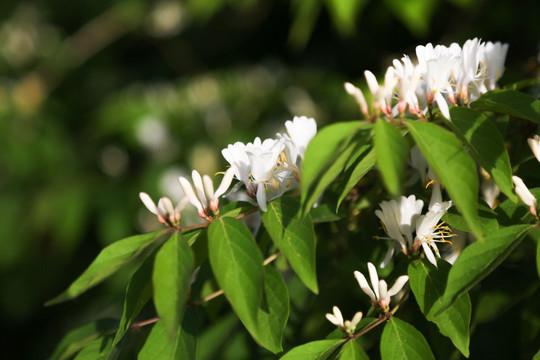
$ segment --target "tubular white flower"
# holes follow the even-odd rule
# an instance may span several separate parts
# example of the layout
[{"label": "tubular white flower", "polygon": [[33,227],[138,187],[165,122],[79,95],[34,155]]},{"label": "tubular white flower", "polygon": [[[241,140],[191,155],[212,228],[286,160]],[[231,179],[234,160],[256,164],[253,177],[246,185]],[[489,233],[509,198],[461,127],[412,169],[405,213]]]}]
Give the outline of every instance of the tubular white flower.
[{"label": "tubular white flower", "polygon": [[352,84],[348,82],[344,83],[344,87],[347,93],[355,98],[359,106],[361,111],[365,116],[368,120],[370,118],[369,109],[367,103],[363,94],[361,90]]},{"label": "tubular white flower", "polygon": [[295,116],[292,121],[286,121],[285,126],[289,135],[293,142],[296,147],[298,155],[303,159],[306,150],[308,145],[312,138],[316,135],[317,131],[317,125],[315,119],[304,116],[299,117]]},{"label": "tubular white flower", "polygon": [[536,210],[537,206],[537,201],[536,199],[529,190],[524,183],[521,178],[515,176],[511,176],[515,186],[515,191],[518,196],[522,201],[524,203],[530,208],[530,211],[535,217],[537,214]]},{"label": "tubular white flower", "polygon": [[403,287],[408,280],[408,275],[401,276],[398,278],[390,290],[387,290],[387,283],[383,280],[379,280],[376,268],[371,262],[368,262],[368,268],[371,284],[371,288],[369,285],[364,275],[358,271],[353,272],[356,278],[362,291],[369,296],[373,306],[379,307],[387,313],[392,296],[395,296]]},{"label": "tubular white flower", "polygon": [[330,322],[349,335],[353,335],[355,331],[358,324],[362,318],[363,315],[362,312],[358,312],[354,315],[352,320],[348,320],[344,321],[342,314],[340,310],[337,306],[333,306],[333,314],[327,313],[326,317]]},{"label": "tubular white flower", "polygon": [[500,42],[493,43],[491,42],[487,42],[483,50],[482,56],[482,60],[487,77],[486,82],[486,90],[492,90],[496,88],[496,84],[499,79],[504,73],[504,65],[509,45],[505,43],[504,45]]},{"label": "tubular white flower", "polygon": [[169,198],[165,197],[160,198],[157,205],[154,202],[147,193],[141,192],[140,191],[139,196],[141,200],[147,209],[153,214],[157,215],[158,221],[168,226],[173,227],[178,227],[180,223],[181,216],[181,212],[185,207],[187,203],[187,199],[185,198],[182,199],[175,208]]},{"label": "tubular white flower", "polygon": [[540,136],[538,135],[536,135],[532,138],[528,138],[528,143],[533,153],[539,162],[540,162]]}]

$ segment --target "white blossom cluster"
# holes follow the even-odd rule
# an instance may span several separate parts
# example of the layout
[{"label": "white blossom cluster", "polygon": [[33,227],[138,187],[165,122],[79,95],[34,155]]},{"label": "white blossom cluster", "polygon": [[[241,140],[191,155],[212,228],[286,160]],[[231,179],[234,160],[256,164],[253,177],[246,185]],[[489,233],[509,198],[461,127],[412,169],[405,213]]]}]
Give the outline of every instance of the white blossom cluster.
[{"label": "white blossom cluster", "polygon": [[[400,59],[393,60],[393,66],[388,67],[383,84],[379,85],[374,75],[369,71],[364,72],[365,78],[373,100],[370,108],[361,90],[350,83],[345,83],[345,90],[357,100],[363,114],[369,119],[373,120],[382,113],[390,120],[399,115],[400,119],[404,116],[407,109],[412,114],[422,118],[434,108],[434,102],[445,118],[450,119],[449,106],[465,106],[474,101],[482,94],[496,88],[497,81],[503,74],[508,44],[484,42],[477,38],[466,41],[462,47],[455,42],[448,47],[441,45],[434,46],[430,43],[424,46],[416,46],[416,53],[417,61],[413,62],[406,54]],[[393,97],[398,100],[395,106],[392,101]]]}]

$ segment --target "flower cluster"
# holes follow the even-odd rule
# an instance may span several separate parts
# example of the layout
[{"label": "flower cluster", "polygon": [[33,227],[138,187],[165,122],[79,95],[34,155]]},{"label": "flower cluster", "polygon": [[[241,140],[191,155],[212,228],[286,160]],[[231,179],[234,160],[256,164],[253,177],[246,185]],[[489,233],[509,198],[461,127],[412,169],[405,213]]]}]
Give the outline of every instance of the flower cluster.
[{"label": "flower cluster", "polygon": [[451,236],[450,230],[440,222],[441,218],[452,205],[451,201],[443,202],[439,184],[434,184],[432,194],[427,213],[421,216],[424,202],[413,195],[407,197],[403,196],[398,200],[383,201],[380,205],[381,209],[375,211],[376,216],[380,219],[387,234],[394,242],[390,247],[386,256],[381,266],[384,267],[389,263],[394,252],[397,249],[408,255],[413,254],[421,245],[428,260],[437,267],[436,259],[433,252],[440,257],[439,251],[436,242],[447,242],[446,238]]},{"label": "flower cluster", "polygon": [[[466,41],[462,47],[455,42],[448,47],[441,45],[434,46],[430,43],[424,46],[417,46],[416,51],[417,62],[413,63],[406,54],[400,59],[393,60],[393,66],[388,67],[385,76],[383,85],[379,85],[374,75],[369,71],[365,71],[365,78],[373,99],[371,111],[361,90],[349,83],[344,84],[346,91],[356,99],[363,114],[369,119],[374,120],[381,113],[392,121],[397,114],[402,119],[407,109],[412,114],[421,118],[433,109],[435,102],[441,113],[450,120],[449,106],[456,105],[467,105],[478,98],[481,94],[496,88],[496,83],[504,71],[504,64],[509,44],[482,42],[477,38]],[[392,98],[397,98],[397,105],[393,105]]]},{"label": "flower cluster", "polygon": [[308,144],[315,135],[317,130],[315,119],[304,117],[296,117],[292,120],[285,123],[287,134],[277,134],[277,139],[267,139],[263,141],[257,137],[254,141],[247,144],[237,142],[222,150],[222,155],[229,163],[234,172],[235,177],[245,185],[248,196],[255,198],[260,209],[265,212],[267,202],[280,196],[285,192],[297,188],[299,177],[299,170]]}]

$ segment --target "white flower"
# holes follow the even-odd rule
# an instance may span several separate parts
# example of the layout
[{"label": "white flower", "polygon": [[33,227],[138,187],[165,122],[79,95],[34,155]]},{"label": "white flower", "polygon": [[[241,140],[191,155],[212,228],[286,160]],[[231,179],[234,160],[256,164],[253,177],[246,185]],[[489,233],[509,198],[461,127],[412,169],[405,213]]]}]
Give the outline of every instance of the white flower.
[{"label": "white flower", "polygon": [[535,217],[537,214],[536,210],[537,206],[537,201],[536,199],[529,190],[524,183],[521,178],[515,176],[511,176],[515,186],[515,191],[518,196],[530,209],[531,215],[532,213]]},{"label": "white flower", "polygon": [[493,209],[497,206],[497,198],[500,194],[500,189],[494,181],[490,175],[485,169],[481,168],[482,182],[481,186],[481,190],[482,196],[485,202]]},{"label": "white flower", "polygon": [[348,320],[344,321],[342,314],[340,310],[337,306],[333,306],[333,314],[327,313],[326,317],[330,322],[349,335],[353,335],[355,331],[358,324],[362,318],[363,315],[362,312],[358,312],[354,315],[352,320]]},{"label": "white flower", "polygon": [[387,283],[383,280],[379,280],[376,268],[371,262],[368,262],[368,267],[370,279],[372,287],[370,287],[364,275],[358,271],[353,272],[356,278],[362,291],[369,296],[373,306],[379,307],[387,313],[389,306],[392,296],[396,295],[403,287],[409,279],[407,275],[400,276],[389,290],[387,288]]},{"label": "white flower", "polygon": [[292,121],[289,120],[285,122],[285,126],[290,137],[296,148],[298,156],[303,159],[308,145],[312,138],[316,135],[317,131],[317,126],[316,121],[312,118],[308,118],[304,116],[299,117],[295,116]]},{"label": "white flower", "polygon": [[147,193],[141,192],[140,191],[139,196],[141,200],[147,209],[154,214],[157,215],[158,221],[171,227],[178,227],[180,223],[181,213],[188,201],[188,199],[184,198],[180,201],[176,207],[173,206],[172,202],[169,198],[165,197],[160,198],[158,202],[157,207],[156,205]]},{"label": "white flower", "polygon": [[221,183],[217,190],[214,193],[214,187],[212,179],[207,175],[205,175],[201,178],[200,174],[195,170],[192,171],[192,178],[195,191],[190,183],[185,177],[179,177],[180,184],[187,198],[191,204],[197,208],[199,216],[206,219],[210,219],[212,214],[218,213],[219,197],[225,193],[229,187],[235,174],[236,169],[231,166],[225,173]]},{"label": "white flower", "polygon": [[384,84],[380,87],[373,73],[366,70],[364,73],[368,87],[373,96],[373,108],[376,113],[379,110],[389,118],[392,118],[392,104],[391,102],[394,89],[399,81],[395,74],[395,68],[389,66],[385,74]]},{"label": "white flower", "polygon": [[538,135],[536,135],[532,138],[528,138],[528,143],[533,153],[539,162],[540,162],[540,136]]},{"label": "white flower", "polygon": [[496,83],[503,74],[504,72],[504,65],[509,45],[498,42],[494,43],[490,42],[487,42],[483,50],[482,58],[482,62],[484,67],[484,71],[487,75],[486,84],[486,90],[492,90],[496,88]]},{"label": "white flower", "polygon": [[398,93],[397,91],[398,102],[397,109],[399,114],[403,114],[408,106],[410,113],[415,114],[420,114],[420,108],[418,98],[416,92],[420,82],[421,68],[419,65],[414,66],[408,56],[403,56],[401,63],[398,59],[393,60],[396,77],[398,78]]},{"label": "white flower", "polygon": [[359,105],[361,111],[365,116],[368,120],[370,118],[369,109],[367,103],[363,94],[361,90],[352,84],[348,82],[347,81],[344,85],[346,91],[349,95],[353,96]]}]

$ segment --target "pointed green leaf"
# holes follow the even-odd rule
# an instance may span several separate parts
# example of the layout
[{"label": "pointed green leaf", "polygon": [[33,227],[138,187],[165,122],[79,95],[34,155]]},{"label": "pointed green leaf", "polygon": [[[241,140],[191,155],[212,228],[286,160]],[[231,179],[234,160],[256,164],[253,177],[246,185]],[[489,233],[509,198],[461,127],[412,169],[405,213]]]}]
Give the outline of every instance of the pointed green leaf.
[{"label": "pointed green leaf", "polygon": [[182,322],[182,325],[177,328],[173,341],[169,341],[163,321],[158,321],[153,327],[138,355],[139,360],[167,359],[186,360],[195,360],[197,352],[196,324],[194,312],[188,309]]},{"label": "pointed green leaf", "polygon": [[343,169],[349,158],[355,151],[359,147],[366,143],[369,136],[369,131],[361,130],[362,122],[344,122],[330,125],[322,129],[310,142],[306,150],[301,176],[302,196],[302,211],[304,215],[308,212],[325,189],[339,174]]},{"label": "pointed green leaf", "polygon": [[461,352],[465,357],[469,357],[469,344],[470,338],[469,331],[471,315],[471,303],[467,293],[462,294],[455,303],[439,315],[435,316],[436,309],[442,302],[442,298],[445,290],[448,274],[452,265],[440,259],[437,268],[424,259],[424,261],[415,261],[409,264],[408,271],[410,287],[414,294],[420,308],[428,320],[434,322],[438,327],[441,333],[451,339],[454,344]]},{"label": "pointed green leaf", "polygon": [[380,344],[381,360],[406,359],[416,360],[423,359],[435,359],[433,354],[427,342],[422,334],[411,325],[397,318],[393,317],[386,324],[383,331]]},{"label": "pointed green leaf", "polygon": [[250,211],[254,209],[254,205],[250,203],[243,201],[236,201],[228,204],[223,207],[220,211],[220,216],[223,217],[235,217],[242,214]]},{"label": "pointed green leaf", "polygon": [[152,276],[154,303],[157,312],[168,336],[171,341],[176,335],[184,314],[186,303],[189,296],[190,280],[193,270],[194,261],[192,251],[185,240],[180,233],[175,232],[156,254]]},{"label": "pointed green leaf", "polygon": [[95,340],[90,343],[83,349],[78,353],[74,360],[102,360],[109,359],[113,350],[112,344],[114,335],[110,335]]},{"label": "pointed green leaf", "polygon": [[102,250],[86,270],[71,284],[67,290],[55,298],[46,303],[47,306],[59,303],[74,298],[103,281],[127,264],[146,254],[159,244],[158,237],[164,232],[160,231],[133,236],[118,241],[108,246]]},{"label": "pointed green leaf", "polygon": [[356,341],[352,340],[350,340],[343,346],[341,355],[340,355],[339,359],[342,360],[369,360],[369,358],[363,349]]},{"label": "pointed green leaf", "polygon": [[[484,203],[482,204],[478,204],[478,224],[484,234],[492,232],[499,228],[499,223],[497,220],[497,213],[490,208]],[[472,232],[469,226],[465,220],[462,215],[460,215],[456,209],[452,207],[448,211],[442,218],[443,222],[444,221],[454,228],[463,231],[468,232]]]},{"label": "pointed green leaf", "polygon": [[259,343],[267,349],[275,353],[283,352],[282,343],[282,338],[289,315],[289,297],[287,287],[280,273],[271,266],[265,266],[264,281],[264,295],[261,305],[258,310],[258,328],[249,331]]},{"label": "pointed green leaf", "polygon": [[279,359],[281,360],[323,360],[328,359],[337,348],[343,343],[343,339],[334,339],[330,340],[322,340],[310,342],[296,347],[291,350]]},{"label": "pointed green leaf", "polygon": [[119,321],[113,319],[103,319],[85,325],[70,332],[62,339],[55,349],[54,353],[48,358],[52,360],[60,359],[58,360],[70,359],[78,352],[92,342],[108,334],[112,334]]},{"label": "pointed green leaf", "polygon": [[340,192],[341,193],[336,206],[336,210],[348,194],[358,183],[371,168],[375,165],[376,159],[375,151],[368,143],[358,149],[354,155],[349,160],[344,171],[344,178],[345,180]]},{"label": "pointed green leaf", "polygon": [[511,227],[502,228],[486,235],[486,241],[482,243],[476,242],[466,247],[457,259],[449,272],[447,284],[442,303],[436,308],[436,315],[440,314],[457,301],[459,297],[488,275],[504,260],[521,241],[531,227],[528,225],[516,225]]},{"label": "pointed green leaf", "polygon": [[477,205],[477,201],[479,185],[476,170],[476,165],[462,145],[460,141],[450,132],[432,123],[420,122],[416,121],[407,123],[411,133],[416,143],[429,164],[435,172],[440,180],[444,185],[448,193],[464,217],[470,228],[479,241],[483,241],[482,230],[478,224]]},{"label": "pointed green leaf", "polygon": [[470,104],[472,109],[481,110],[485,110],[505,114],[524,119],[534,121],[540,124],[540,101],[529,95],[519,91],[508,89],[503,89],[499,90],[494,90],[481,95],[480,98]]},{"label": "pointed green leaf", "polygon": [[495,125],[486,117],[481,113],[469,108],[459,107],[452,107],[450,110],[452,120],[450,124],[454,125],[466,140],[467,146],[481,166],[488,172],[504,194],[513,201],[517,203],[517,197],[513,191],[512,172],[509,156],[506,150],[503,137]]},{"label": "pointed green leaf", "polygon": [[113,342],[113,346],[117,344],[122,338],[137,315],[152,296],[152,273],[154,258],[155,257],[149,256],[132,276],[127,286],[123,311],[119,326]]},{"label": "pointed green leaf", "polygon": [[262,214],[262,219],[266,229],[273,241],[289,262],[294,270],[305,285],[314,293],[318,293],[315,262],[316,240],[313,226],[310,215],[302,218],[300,210],[300,203],[293,198],[286,196],[282,196],[269,203],[266,212]]},{"label": "pointed green leaf", "polygon": [[263,257],[251,233],[245,224],[234,218],[227,217],[214,220],[208,230],[209,259],[213,272],[218,284],[240,319],[248,329],[257,329],[258,311],[263,296]]},{"label": "pointed green leaf", "polygon": [[408,149],[405,141],[398,128],[389,122],[382,119],[378,119],[375,126],[375,132],[374,141],[376,156],[377,166],[382,176],[385,185],[388,191],[395,196],[401,195],[404,171],[407,164]]}]

